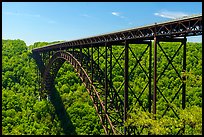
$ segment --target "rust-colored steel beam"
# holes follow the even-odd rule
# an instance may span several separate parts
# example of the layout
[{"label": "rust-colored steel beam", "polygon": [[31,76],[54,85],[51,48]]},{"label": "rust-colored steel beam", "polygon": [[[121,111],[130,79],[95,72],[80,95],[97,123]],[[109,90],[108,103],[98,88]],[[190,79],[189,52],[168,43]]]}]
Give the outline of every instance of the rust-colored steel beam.
[{"label": "rust-colored steel beam", "polygon": [[[73,47],[82,46],[91,46],[91,44],[98,44],[103,43],[102,46],[105,43],[114,42],[118,42],[122,40],[140,39],[143,40],[152,40],[154,39],[154,35],[156,32],[157,37],[165,38],[166,37],[172,38],[174,37],[193,36],[198,35],[202,35],[202,15],[194,15],[196,16],[192,16],[179,19],[173,20],[167,22],[157,23],[156,27],[155,24],[146,26],[119,31],[106,34],[99,35],[81,39],[69,41],[64,42],[47,46],[33,49],[33,52],[41,52],[51,50],[56,50]],[[154,33],[155,28],[155,26],[157,31],[155,32]]]},{"label": "rust-colored steel beam", "polygon": [[153,101],[153,114],[156,114],[156,97],[157,83],[156,85],[157,81],[157,37],[155,37],[154,40],[154,86]]},{"label": "rust-colored steel beam", "polygon": [[[129,44],[126,40],[125,43],[125,60],[124,75],[124,81],[125,79],[124,86],[124,120],[123,122],[124,124],[127,118],[128,104],[128,56]],[[124,135],[126,135],[126,130],[127,130],[125,126],[124,127]]]},{"label": "rust-colored steel beam", "polygon": [[[108,51],[107,46],[107,42],[105,45],[105,114],[107,114],[107,104],[108,90],[108,77],[107,70],[108,72],[107,67],[108,67],[107,65],[108,61],[107,63],[108,59],[108,55],[107,51],[108,53],[107,49]],[[106,128],[108,126],[107,123],[108,125],[107,121],[105,121],[106,123]]]},{"label": "rust-colored steel beam", "polygon": [[149,101],[148,99],[149,107],[149,113],[151,113],[151,102],[152,98],[151,100],[152,96],[152,92],[151,94],[152,89],[151,91],[152,86],[151,88],[151,83],[152,75],[151,77],[152,71],[152,44],[150,40],[149,46],[150,50],[149,48]]},{"label": "rust-colored steel beam", "polygon": [[185,109],[186,104],[185,106],[186,100],[186,37],[184,37],[185,41],[183,43],[183,47],[184,45],[183,50],[183,74],[184,72],[182,79],[183,77],[182,81],[183,79],[183,84],[182,99],[182,108]]}]

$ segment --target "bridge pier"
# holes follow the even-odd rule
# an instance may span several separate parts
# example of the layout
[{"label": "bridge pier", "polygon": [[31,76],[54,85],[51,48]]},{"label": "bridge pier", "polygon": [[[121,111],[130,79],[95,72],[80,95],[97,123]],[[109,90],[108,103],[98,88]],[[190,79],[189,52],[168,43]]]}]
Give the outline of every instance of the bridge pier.
[{"label": "bridge pier", "polygon": [[[124,44],[125,48],[125,57],[124,72],[124,82],[125,80],[124,85],[124,119],[123,123],[126,121],[127,117],[128,103],[128,56],[129,44],[126,40],[125,42],[125,46]],[[125,126],[124,128],[124,135],[126,135],[126,130],[127,130]]]},{"label": "bridge pier", "polygon": [[152,96],[152,88],[151,84],[152,76],[152,44],[151,40],[148,44],[149,50],[149,96],[148,100],[149,108],[149,113],[151,113],[151,109],[152,103],[151,104]]},{"label": "bridge pier", "polygon": [[[127,67],[126,70],[128,74],[127,80],[128,78],[128,83],[127,85],[128,89],[125,89],[129,92],[127,96],[130,94],[136,99],[136,102],[131,102],[134,101],[130,98],[126,97],[128,101],[127,100],[128,104],[126,110],[127,111],[125,116],[123,117],[126,117],[126,120],[123,121],[126,122],[127,118],[127,117],[128,113],[132,113],[133,109],[133,105],[134,106],[137,104],[135,103],[139,103],[139,106],[143,108],[144,111],[149,111],[151,114],[151,110],[152,92],[151,80],[152,70],[152,42],[147,40],[131,40],[129,41],[128,42],[128,51],[125,52],[128,52],[128,57],[126,56],[127,59],[125,60],[135,59],[136,61],[133,68],[130,71]],[[144,76],[147,77],[146,84],[147,85],[143,85],[144,87],[141,92],[133,90],[130,84],[134,82],[134,80],[132,77],[134,76],[134,72],[136,69],[136,67],[140,67],[142,69],[142,73],[146,75]],[[133,134],[135,135],[140,133],[140,131],[138,131],[137,127],[133,127],[129,126],[131,127],[124,127],[124,132],[125,136],[127,133],[129,135]],[[142,67],[145,67],[141,64],[142,58],[143,56],[143,59],[146,55],[148,50],[149,51],[148,55],[149,60],[148,58],[149,65],[145,66],[146,70]],[[142,103],[141,102],[141,96],[145,94],[144,93],[147,88],[150,91],[146,92],[147,100],[147,106],[144,107]],[[145,50],[142,50],[141,54],[135,54],[133,49],[137,47],[139,47],[139,45],[142,46],[146,46]],[[128,65],[129,67],[129,63],[126,62]],[[132,45],[133,43],[135,45]],[[147,70],[148,72],[145,71]],[[149,88],[146,87],[148,86]],[[130,43],[131,45],[129,45]],[[131,105],[131,109],[130,107]],[[139,77],[139,74],[138,75]]]},{"label": "bridge pier", "polygon": [[[178,95],[180,90],[182,89],[182,108],[185,109],[186,95],[186,75],[185,77],[186,69],[186,42],[187,40],[185,36],[182,38],[161,38],[155,37],[154,42],[154,86],[153,103],[153,114],[155,115],[154,117],[156,120],[156,114],[157,106],[156,108],[157,100],[157,91],[166,102],[168,104],[162,115],[162,117],[164,116],[170,107],[178,119],[179,117],[178,115],[172,106],[170,106],[170,105]],[[182,84],[179,89],[174,96],[170,102],[164,95],[157,85],[157,82],[158,84],[160,78],[164,75],[165,70],[167,69],[169,65],[171,65],[182,82]],[[164,55],[168,61],[168,63],[160,74],[160,75],[157,76],[157,55],[157,47],[159,47],[161,51]],[[177,42],[181,43],[179,47],[172,57],[172,55],[167,55],[167,54],[162,47],[163,46],[159,43],[161,42]],[[183,45],[183,57],[182,55],[183,60],[182,67],[183,65],[181,74],[180,75],[178,71],[175,67],[172,62],[173,62],[173,60],[181,49],[182,47]]]},{"label": "bridge pier", "polygon": [[157,81],[156,82],[157,77],[157,44],[158,42],[157,37],[154,37],[154,86],[153,101],[153,111],[154,117],[156,120],[156,115],[155,117],[156,113],[156,95],[157,91],[156,93],[157,89],[156,91]]}]

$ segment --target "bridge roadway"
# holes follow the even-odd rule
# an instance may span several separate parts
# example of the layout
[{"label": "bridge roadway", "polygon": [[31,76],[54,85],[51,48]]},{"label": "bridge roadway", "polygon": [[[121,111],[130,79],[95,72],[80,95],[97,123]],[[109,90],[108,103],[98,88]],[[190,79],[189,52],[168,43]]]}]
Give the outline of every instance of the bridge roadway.
[{"label": "bridge roadway", "polygon": [[[32,52],[38,68],[38,74],[40,85],[40,94],[43,98],[46,93],[48,97],[51,93],[52,87],[54,84],[54,80],[58,71],[65,61],[69,62],[75,69],[82,81],[88,91],[106,134],[139,134],[143,131],[138,131],[137,127],[125,127],[124,122],[126,121],[129,108],[128,102],[135,104],[138,102],[144,111],[149,111],[149,113],[157,114],[156,112],[157,96],[157,91],[162,97],[166,103],[171,105],[172,101],[168,101],[159,88],[157,84],[159,80],[170,64],[177,74],[181,82],[181,86],[173,98],[179,97],[179,92],[182,88],[182,106],[177,106],[185,109],[186,103],[186,85],[185,83],[186,77],[181,75],[172,63],[174,58],[180,49],[183,47],[182,66],[182,73],[186,73],[186,37],[193,36],[202,35],[202,15],[196,15],[194,16],[186,17],[178,19],[146,26],[119,31],[81,39],[64,42],[59,43],[33,49]],[[131,73],[138,65],[139,64],[148,80],[145,87],[141,92],[134,93],[129,85]],[[122,85],[125,91],[116,90],[113,83],[113,77],[112,72],[117,63],[123,75],[124,80]],[[180,42],[181,44],[173,56],[168,57],[159,42],[161,41],[170,42]],[[161,49],[162,52],[168,61],[168,62],[161,74],[157,76],[157,47]],[[142,44],[147,46],[138,60],[130,45],[128,44]],[[146,72],[140,63],[142,57],[148,49],[149,66],[147,68],[148,72]],[[147,106],[144,107],[141,102],[140,98],[148,86]],[[129,55],[130,53],[135,60],[136,58],[136,62],[130,73],[128,66]],[[118,45],[122,46],[122,51],[117,59],[115,53],[112,51],[113,47]],[[179,118],[177,114],[171,106],[167,104],[167,106],[162,116],[164,116],[169,108],[173,111],[176,117]],[[128,99],[128,94],[132,93],[136,99],[136,102],[130,102]],[[104,71],[100,67],[100,61],[102,58],[105,63]],[[153,51],[154,58],[152,58],[152,45],[151,40],[154,40],[154,53]],[[123,60],[125,64],[121,65],[118,60]],[[180,134],[183,129],[182,128],[177,132]],[[154,60],[153,69],[152,66],[152,59]],[[116,63],[115,64],[111,63],[113,59]],[[124,58],[121,57],[124,52]],[[101,90],[100,94],[97,90]],[[152,70],[154,74],[152,77]],[[151,83],[153,78],[153,85]],[[102,54],[101,51],[105,51]]]},{"label": "bridge roadway", "polygon": [[157,37],[166,38],[170,38],[188,36],[202,35],[202,15],[194,15],[196,16],[192,16],[174,20],[168,21],[169,22],[156,23],[152,25],[144,26],[136,28],[129,29],[121,31],[115,32],[110,33],[97,36],[94,36],[86,38],[75,40],[60,43],[46,46],[38,48],[33,49],[33,52],[44,52],[44,51],[65,49],[68,47],[89,46],[93,45],[94,46],[98,44],[109,42],[112,43],[118,42],[126,40],[132,40],[136,39],[147,40],[153,40],[155,36]]}]

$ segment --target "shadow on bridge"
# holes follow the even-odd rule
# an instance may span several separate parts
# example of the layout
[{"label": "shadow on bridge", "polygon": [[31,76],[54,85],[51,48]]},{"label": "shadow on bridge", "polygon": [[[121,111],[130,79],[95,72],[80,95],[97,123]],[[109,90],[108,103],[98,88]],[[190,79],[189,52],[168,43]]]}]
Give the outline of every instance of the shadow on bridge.
[{"label": "shadow on bridge", "polygon": [[69,116],[66,111],[63,103],[58,91],[57,90],[53,85],[51,89],[50,93],[51,92],[50,96],[50,100],[53,105],[55,109],[55,115],[56,113],[60,121],[61,125],[61,126],[63,129],[64,134],[67,135],[77,135],[76,130],[75,132],[75,128],[72,122],[71,121]]}]

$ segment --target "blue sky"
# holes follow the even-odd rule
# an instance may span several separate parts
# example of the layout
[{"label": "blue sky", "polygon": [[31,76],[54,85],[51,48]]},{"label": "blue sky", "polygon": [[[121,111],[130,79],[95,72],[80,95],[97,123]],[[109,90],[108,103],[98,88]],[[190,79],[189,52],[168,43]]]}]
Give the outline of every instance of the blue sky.
[{"label": "blue sky", "polygon": [[[60,40],[67,40],[65,41],[87,37],[95,35],[99,35],[103,33],[108,33],[113,31],[117,31],[130,28],[153,24],[156,22],[161,22],[171,20],[179,17],[202,13],[202,2],[2,2],[2,39],[21,39],[25,41],[27,45],[33,44],[35,42],[42,41],[46,41],[50,42]],[[203,41],[200,35],[199,37],[189,37],[187,41],[199,42]]]}]

